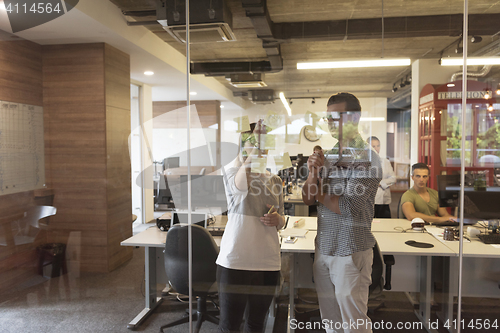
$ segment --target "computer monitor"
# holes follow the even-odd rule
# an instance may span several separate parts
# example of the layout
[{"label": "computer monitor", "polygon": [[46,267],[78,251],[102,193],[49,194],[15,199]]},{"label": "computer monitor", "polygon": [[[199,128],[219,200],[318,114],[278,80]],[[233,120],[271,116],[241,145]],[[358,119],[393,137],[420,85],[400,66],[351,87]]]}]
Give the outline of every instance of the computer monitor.
[{"label": "computer monitor", "polygon": [[[222,175],[191,175],[191,205],[193,209],[198,208],[220,208],[221,212],[223,213],[227,211],[227,202],[224,184],[224,180]],[[178,193],[174,193],[174,200],[176,207],[187,208],[188,206],[188,175],[180,175],[180,197]]]},{"label": "computer monitor", "polygon": [[[500,218],[500,192],[498,187],[491,187],[484,191],[475,191],[470,187],[466,187],[464,193],[464,217],[467,218],[484,220]],[[459,207],[460,199],[460,175],[438,175],[437,178],[438,187],[439,205],[441,207]]]},{"label": "computer monitor", "polygon": [[[186,212],[174,212],[172,213],[171,222],[171,227],[172,227],[176,224],[188,224],[188,213]],[[193,213],[195,212],[191,213],[191,224],[196,224],[202,227],[206,228],[207,226],[207,214],[205,213]]]},{"label": "computer monitor", "polygon": [[180,165],[180,157],[168,157],[163,160],[163,170],[171,169],[174,168],[178,168]]}]

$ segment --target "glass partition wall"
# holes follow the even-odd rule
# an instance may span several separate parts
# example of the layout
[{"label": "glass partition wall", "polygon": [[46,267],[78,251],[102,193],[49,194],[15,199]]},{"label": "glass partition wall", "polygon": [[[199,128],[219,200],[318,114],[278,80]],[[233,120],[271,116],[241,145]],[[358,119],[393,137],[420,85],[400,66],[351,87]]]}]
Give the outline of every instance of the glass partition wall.
[{"label": "glass partition wall", "polygon": [[[499,231],[500,156],[499,117],[500,80],[498,18],[500,7],[487,1],[448,0],[443,2],[382,0],[373,2],[268,0],[157,1],[86,1],[82,3],[74,22],[87,14],[94,20],[82,22],[83,34],[93,44],[64,44],[67,35],[52,43],[37,36],[50,34],[43,28],[15,36],[0,34],[0,186],[2,216],[0,220],[0,318],[6,331],[44,330],[48,332],[88,326],[91,331],[159,330],[183,332],[229,330],[278,332],[343,331],[485,332],[498,330],[500,267],[500,249],[494,243]],[[145,189],[142,217],[153,227],[132,235],[131,182],[137,181],[126,151],[130,125],[129,75],[141,85],[141,125],[136,134],[143,139],[144,183],[154,183],[153,189]],[[162,62],[158,80],[141,75],[158,61]],[[24,143],[19,126],[24,122],[32,127]],[[146,27],[131,27],[154,13],[156,17]],[[104,35],[129,33],[100,44]],[[135,51],[139,46],[147,55],[139,61]],[[369,66],[356,61],[388,61]],[[445,66],[449,59],[458,59],[458,65]],[[101,18],[104,11],[118,20]],[[119,26],[123,19],[135,24]],[[411,170],[416,162],[427,165]],[[131,70],[126,67],[130,52]],[[80,43],[81,34],[71,40]]]}]

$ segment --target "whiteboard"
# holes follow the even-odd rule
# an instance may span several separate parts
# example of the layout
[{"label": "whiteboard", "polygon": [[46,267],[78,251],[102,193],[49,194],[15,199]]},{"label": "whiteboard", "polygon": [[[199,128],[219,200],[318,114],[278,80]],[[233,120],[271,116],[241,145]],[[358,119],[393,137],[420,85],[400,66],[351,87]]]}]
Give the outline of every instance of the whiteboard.
[{"label": "whiteboard", "polygon": [[40,106],[36,106],[10,102],[0,101],[0,195],[8,194],[31,190],[43,187],[45,182],[44,145],[43,108]]}]

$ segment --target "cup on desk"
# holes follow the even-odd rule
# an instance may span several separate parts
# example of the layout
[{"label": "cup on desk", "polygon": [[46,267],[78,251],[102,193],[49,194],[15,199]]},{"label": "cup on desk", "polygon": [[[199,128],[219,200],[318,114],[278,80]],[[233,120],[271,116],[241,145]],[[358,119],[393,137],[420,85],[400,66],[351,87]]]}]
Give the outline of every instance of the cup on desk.
[{"label": "cup on desk", "polygon": [[454,241],[455,239],[455,232],[454,228],[450,227],[446,227],[444,230],[443,235],[443,239],[446,241]]},{"label": "cup on desk", "polygon": [[469,226],[468,228],[467,226],[467,235],[470,237],[477,237],[480,233],[480,229],[473,227]]}]

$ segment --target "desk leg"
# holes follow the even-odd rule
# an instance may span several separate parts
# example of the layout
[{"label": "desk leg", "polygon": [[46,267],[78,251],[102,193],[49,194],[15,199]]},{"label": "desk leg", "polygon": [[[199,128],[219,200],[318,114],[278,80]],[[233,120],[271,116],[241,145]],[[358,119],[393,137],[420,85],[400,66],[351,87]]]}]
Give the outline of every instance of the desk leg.
[{"label": "desk leg", "polygon": [[294,307],[295,287],[295,263],[297,260],[297,255],[296,253],[292,253],[292,257],[290,261],[290,276],[289,297],[289,306],[288,310],[287,327],[287,333],[294,333],[295,331],[296,330],[290,328],[290,324],[291,322],[294,318],[294,313],[295,305]]},{"label": "desk leg", "polygon": [[145,249],[145,307],[132,321],[128,323],[127,328],[133,330],[137,328],[147,316],[153,312],[155,308],[159,305],[162,299],[161,297],[157,297],[156,284],[156,251],[161,251],[161,248],[150,247],[146,246]]},{"label": "desk leg", "polygon": [[419,309],[415,313],[422,323],[424,327],[427,331],[432,333],[435,332],[437,333],[437,330],[430,327],[431,312],[432,290],[432,257],[423,256],[421,257],[420,278],[420,292]]},{"label": "desk leg", "polygon": [[[443,267],[443,288],[442,292],[443,296],[442,301],[442,311],[438,314],[441,320],[445,323],[452,323],[454,318],[453,310],[454,304],[454,299],[453,295],[458,289],[458,283],[457,276],[453,273],[458,271],[458,259],[455,257],[451,258],[449,257],[445,257]],[[451,324],[448,330],[451,332],[456,332],[456,329]]]}]

